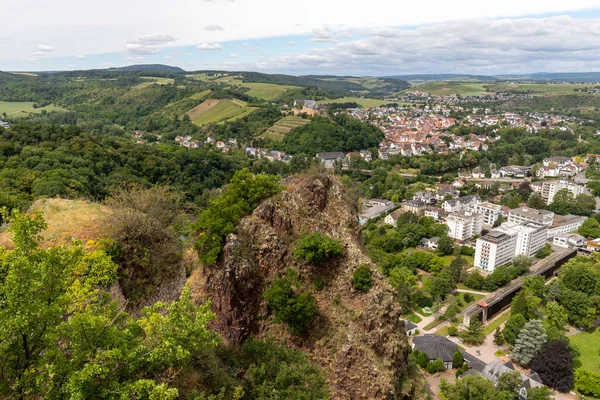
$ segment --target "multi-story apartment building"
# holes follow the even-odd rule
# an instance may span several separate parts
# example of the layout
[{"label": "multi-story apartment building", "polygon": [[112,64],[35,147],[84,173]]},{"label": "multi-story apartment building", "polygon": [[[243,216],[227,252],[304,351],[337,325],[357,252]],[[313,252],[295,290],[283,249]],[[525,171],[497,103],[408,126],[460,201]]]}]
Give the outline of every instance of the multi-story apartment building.
[{"label": "multi-story apartment building", "polygon": [[517,238],[516,234],[512,235],[498,230],[491,230],[488,234],[481,238],[477,239],[474,266],[486,271],[492,272],[498,267],[509,263],[513,260]]},{"label": "multi-story apartment building", "polygon": [[584,193],[584,186],[571,181],[563,180],[554,180],[550,181],[544,181],[534,182],[530,185],[534,191],[538,192],[547,204],[552,204],[555,194],[559,191],[566,188],[571,191],[575,197],[583,193]]},{"label": "multi-story apartment building", "polygon": [[553,223],[548,229],[548,239],[561,234],[565,234],[577,231],[578,229],[583,223],[587,218],[582,216],[570,215],[560,216],[562,215],[555,215]]},{"label": "multi-story apartment building", "polygon": [[523,224],[519,224],[512,222],[507,222],[495,229],[510,235],[517,235],[517,240],[515,246],[514,255],[525,255],[528,257],[533,257],[546,243],[548,235],[548,228],[547,226],[535,224],[530,222]]},{"label": "multi-story apartment building", "polygon": [[508,222],[513,222],[519,224],[524,224],[530,222],[541,225],[548,226],[552,226],[554,219],[554,213],[550,211],[544,210],[538,210],[526,207],[511,209],[508,216]]},{"label": "multi-story apartment building", "polygon": [[483,216],[480,214],[467,211],[460,211],[448,215],[446,219],[446,224],[449,229],[448,236],[458,240],[465,240],[477,235],[481,232],[483,223]]},{"label": "multi-story apartment building", "polygon": [[411,212],[417,215],[422,216],[424,213],[427,206],[427,204],[419,200],[409,200],[402,203],[402,210],[405,212]]},{"label": "multi-story apartment building", "polygon": [[497,205],[487,202],[477,204],[472,207],[472,211],[483,215],[483,225],[487,227],[491,227],[495,224],[499,217],[502,213],[502,209],[500,205]]}]

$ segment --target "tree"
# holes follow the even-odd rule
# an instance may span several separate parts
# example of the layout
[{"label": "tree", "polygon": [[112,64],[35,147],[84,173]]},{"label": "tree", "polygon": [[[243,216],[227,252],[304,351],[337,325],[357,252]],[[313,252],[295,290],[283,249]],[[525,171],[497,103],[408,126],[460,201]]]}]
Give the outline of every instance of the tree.
[{"label": "tree", "polygon": [[275,278],[269,289],[265,291],[264,297],[267,301],[269,307],[275,315],[276,321],[286,323],[295,334],[303,334],[307,331],[318,311],[316,300],[308,293],[296,293],[292,287],[292,280],[287,276],[280,278]]},{"label": "tree", "polygon": [[551,246],[548,244],[545,245],[535,253],[535,258],[540,259],[542,259],[550,255],[552,252]]},{"label": "tree", "polygon": [[547,340],[547,336],[546,331],[540,320],[532,320],[527,322],[523,328],[519,333],[516,340],[513,352],[513,357],[520,365],[527,366],[534,359],[543,345]]},{"label": "tree", "polygon": [[461,281],[465,268],[468,264],[466,260],[459,255],[454,258],[449,265],[448,268],[449,275],[451,276],[452,280],[455,284]]},{"label": "tree", "polygon": [[559,283],[556,281],[552,281],[548,286],[547,292],[545,297],[547,301],[557,301],[560,297],[560,292],[561,292]]},{"label": "tree", "polygon": [[430,281],[431,282],[429,290],[434,300],[439,299],[445,299],[448,294],[454,289],[454,285],[449,275],[446,271],[444,271]]},{"label": "tree", "polygon": [[2,303],[0,310],[0,366],[0,397],[41,398],[110,398],[116,393],[125,398],[150,398],[173,399],[178,398],[178,391],[167,383],[175,379],[177,372],[190,363],[194,354],[217,344],[218,336],[205,326],[214,318],[209,301],[197,309],[193,304],[189,288],[184,289],[179,299],[169,305],[159,302],[152,307],[143,309],[139,318],[130,317],[123,307],[111,299],[108,289],[117,279],[117,265],[101,250],[84,251],[81,245],[43,249],[38,246],[39,234],[46,226],[41,215],[27,215],[15,213],[11,219],[10,231],[13,236],[14,250],[0,249],[0,296]]},{"label": "tree", "polygon": [[473,294],[467,292],[463,294],[463,299],[464,297],[465,302],[470,303],[474,301],[474,297]]},{"label": "tree", "polygon": [[371,287],[373,279],[369,266],[365,264],[361,264],[359,267],[354,270],[353,274],[352,283],[355,289],[363,291],[367,290]]},{"label": "tree", "polygon": [[574,214],[587,216],[591,215],[594,210],[596,210],[596,204],[595,197],[585,194],[581,194],[574,198],[574,203],[572,209],[572,213]]},{"label": "tree", "polygon": [[504,328],[502,332],[504,338],[507,343],[514,345],[516,339],[523,328],[527,322],[526,318],[521,314],[512,314],[511,310],[511,316],[506,323]]},{"label": "tree", "polygon": [[548,209],[558,214],[564,215],[572,212],[574,204],[575,199],[573,194],[567,187],[558,191],[554,196],[552,203],[548,207]]},{"label": "tree", "polygon": [[546,307],[548,320],[552,326],[560,330],[564,330],[564,325],[568,322],[568,315],[565,309],[559,304],[555,300],[547,303]]},{"label": "tree", "polygon": [[479,290],[482,289],[483,285],[484,285],[485,279],[479,272],[475,271],[470,273],[469,273],[465,279],[464,283],[467,287],[475,290]]},{"label": "tree", "polygon": [[463,357],[460,351],[458,349],[453,355],[453,359],[452,364],[453,362],[453,368],[457,368],[455,369],[461,368],[464,362]]},{"label": "tree", "polygon": [[534,359],[531,364],[531,370],[537,372],[544,384],[561,392],[568,392],[573,385],[574,378],[573,375],[573,357],[570,349],[567,340],[552,340],[543,345]]},{"label": "tree", "polygon": [[326,261],[342,254],[344,247],[341,241],[329,238],[319,232],[303,235],[298,241],[294,250],[294,256],[298,259],[313,263],[319,265]]},{"label": "tree", "polygon": [[540,193],[536,192],[535,192],[530,195],[530,196],[527,203],[529,208],[538,209],[543,209],[545,205],[545,203]]},{"label": "tree", "polygon": [[220,256],[223,243],[228,235],[235,232],[237,221],[243,216],[253,211],[264,200],[280,192],[279,177],[270,175],[261,174],[253,175],[245,168],[236,172],[227,186],[218,197],[210,201],[208,208],[201,213],[192,228],[198,233],[195,247],[199,254],[200,260],[206,265],[214,265]]},{"label": "tree", "polygon": [[548,387],[544,386],[543,387],[531,388],[526,390],[527,396],[527,400],[551,400],[553,399],[552,392]]},{"label": "tree", "polygon": [[511,302],[511,315],[516,315],[521,314],[528,320],[528,314],[527,295],[525,290],[520,290],[518,294],[515,296]]},{"label": "tree", "polygon": [[441,372],[445,371],[445,367],[443,362],[442,360],[438,358],[438,359],[429,362],[427,365],[426,369],[428,373],[433,374],[438,373],[436,372]]},{"label": "tree", "polygon": [[139,186],[135,186],[119,190],[104,202],[108,208],[103,224],[107,235],[112,240],[105,245],[119,266],[119,283],[126,298],[133,301],[138,301],[168,279],[172,278],[182,266],[183,243],[177,236],[177,232],[171,227],[176,224],[180,214],[179,207],[181,197],[167,187],[156,186],[147,189]]},{"label": "tree", "polygon": [[518,395],[520,391],[523,387],[523,381],[520,372],[516,371],[510,371],[506,372],[499,376],[496,386],[497,390],[502,391],[510,392]]},{"label": "tree", "polygon": [[527,256],[523,255],[517,255],[513,260],[512,265],[520,271],[522,271],[519,275],[529,271],[530,266],[531,267],[532,263],[530,259]]},{"label": "tree", "polygon": [[575,388],[584,395],[591,396],[596,398],[600,398],[600,374],[586,370],[582,369],[578,369],[575,373]]},{"label": "tree", "polygon": [[583,223],[578,230],[579,234],[587,238],[600,238],[600,223],[594,218],[587,218]]},{"label": "tree", "polygon": [[503,345],[505,341],[504,336],[501,330],[500,331],[500,327],[497,327],[494,334],[494,344],[498,345],[496,346],[501,346]]},{"label": "tree", "polygon": [[485,335],[484,335],[482,323],[477,319],[472,319],[470,323],[466,330],[462,331],[460,336],[465,343],[473,345],[479,345],[483,343],[485,339]]},{"label": "tree", "polygon": [[479,375],[469,375],[461,379],[456,380],[455,384],[450,384],[443,378],[440,385],[440,390],[441,392],[447,400],[487,400],[491,399],[504,400],[511,400],[514,398],[514,394],[509,392],[501,392],[496,389],[491,381]]},{"label": "tree", "polygon": [[448,255],[452,254],[454,242],[451,238],[445,235],[439,238],[437,250],[444,254],[444,255]]}]

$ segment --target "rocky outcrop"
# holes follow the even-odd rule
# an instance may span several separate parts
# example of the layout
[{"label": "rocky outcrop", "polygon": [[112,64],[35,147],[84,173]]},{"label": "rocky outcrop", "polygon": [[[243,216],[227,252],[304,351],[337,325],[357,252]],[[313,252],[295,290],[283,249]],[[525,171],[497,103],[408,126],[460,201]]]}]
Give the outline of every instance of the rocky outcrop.
[{"label": "rocky outcrop", "polygon": [[[334,177],[324,175],[318,176],[289,178],[283,184],[288,188],[282,194],[266,201],[249,216],[239,221],[236,233],[227,239],[219,265],[196,270],[192,276],[192,289],[199,301],[210,299],[216,316],[214,327],[231,344],[243,343],[250,335],[274,338],[306,352],[312,360],[323,368],[333,398],[354,399],[390,399],[411,397],[412,393],[403,393],[399,385],[407,371],[408,342],[400,319],[400,313],[391,288],[374,266],[374,286],[367,292],[357,292],[351,285],[352,273],[359,264],[370,262],[363,249],[356,207],[346,196],[343,185]],[[263,294],[275,277],[283,275],[287,268],[295,268],[299,273],[305,290],[309,290],[317,300],[320,313],[307,337],[298,337],[290,333],[286,326],[275,322],[264,301]],[[298,262],[293,256],[294,243],[302,233],[316,231],[342,241],[345,247],[344,257],[319,267]],[[321,290],[315,289],[314,278],[325,284]]]}]

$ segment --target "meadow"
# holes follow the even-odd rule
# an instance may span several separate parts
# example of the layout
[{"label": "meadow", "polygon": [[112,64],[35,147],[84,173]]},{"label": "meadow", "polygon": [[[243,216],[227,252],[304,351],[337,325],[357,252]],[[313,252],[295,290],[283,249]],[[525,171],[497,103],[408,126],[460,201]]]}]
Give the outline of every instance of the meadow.
[{"label": "meadow", "polygon": [[581,365],[576,365],[576,368],[580,368],[598,373],[600,373],[600,358],[599,353],[600,333],[600,329],[597,328],[588,332],[582,332],[569,337],[569,341],[577,348],[580,353],[579,361]]},{"label": "meadow", "polygon": [[8,102],[0,101],[0,115],[6,113],[7,116],[13,118],[25,117],[31,114],[39,114],[44,110],[48,112],[57,111],[69,111],[59,106],[53,105],[49,105],[44,107],[34,108],[34,102]]},{"label": "meadow", "polygon": [[163,85],[169,84],[173,84],[174,82],[174,78],[152,77],[140,76],[140,79],[147,81],[134,86],[132,87],[135,89],[142,89],[150,86],[154,84]]},{"label": "meadow", "polygon": [[251,89],[247,93],[248,95],[269,101],[275,99],[288,90],[295,89],[299,87],[287,85],[281,85],[265,83],[239,83],[244,87]]},{"label": "meadow", "polygon": [[486,94],[486,88],[487,84],[483,83],[459,82],[432,82],[414,86],[405,90],[408,92],[419,91],[429,93],[435,95],[452,95],[454,94],[464,96],[474,96]]},{"label": "meadow", "polygon": [[242,101],[234,99],[232,100],[218,100],[212,99],[204,102],[187,113],[193,123],[200,126],[211,123],[218,123],[240,118],[255,110],[253,107],[247,107],[246,103]]},{"label": "meadow", "polygon": [[483,83],[461,82],[432,82],[414,86],[406,90],[407,92],[412,91],[420,91],[436,95],[450,95],[455,94],[463,96],[473,96],[509,92],[527,93],[535,96],[540,95],[553,96],[575,94],[585,95],[586,93],[575,92],[574,89],[582,89],[592,86],[588,84],[560,84],[538,83],[508,83],[504,82],[498,83]]},{"label": "meadow", "polygon": [[526,92],[530,92],[534,95],[547,95],[554,96],[561,95],[578,94],[585,95],[588,93],[575,92],[574,89],[582,89],[594,86],[587,84],[546,84],[548,83],[520,84],[501,83],[497,84],[488,84],[484,86],[489,88],[491,92],[509,92],[513,91]]}]

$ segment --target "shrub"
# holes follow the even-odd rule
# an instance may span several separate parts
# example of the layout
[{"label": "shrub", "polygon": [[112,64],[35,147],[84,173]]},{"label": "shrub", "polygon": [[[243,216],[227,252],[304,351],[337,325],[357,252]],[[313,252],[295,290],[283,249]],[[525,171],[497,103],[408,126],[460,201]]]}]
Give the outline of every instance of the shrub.
[{"label": "shrub", "polygon": [[579,370],[575,371],[575,388],[580,392],[585,395],[591,396],[596,398],[600,398],[600,374],[593,372],[585,370]]},{"label": "shrub", "polygon": [[368,265],[363,264],[354,270],[353,274],[352,283],[355,289],[363,291],[367,290],[371,287],[373,278],[370,270]]},{"label": "shrub", "polygon": [[452,364],[453,362],[453,368],[457,368],[457,369],[462,367],[464,362],[463,357],[460,351],[458,349],[453,355],[453,359]]},{"label": "shrub", "polygon": [[438,358],[434,361],[428,363],[426,369],[430,374],[432,374],[445,371],[445,367],[444,364],[442,360]]},{"label": "shrub", "polygon": [[459,251],[461,255],[472,256],[476,255],[475,254],[475,249],[472,248],[468,246],[461,246]]},{"label": "shrub", "polygon": [[474,300],[474,296],[470,293],[464,293],[463,297],[465,301],[465,302],[470,303]]},{"label": "shrub", "polygon": [[292,288],[292,281],[287,277],[276,278],[270,288],[265,292],[264,296],[268,303],[268,305],[275,315],[277,321],[286,323],[294,333],[301,334],[306,332],[316,314],[318,309],[315,299],[308,293],[296,293]]},{"label": "shrub", "polygon": [[548,244],[545,245],[545,246],[536,252],[535,257],[538,259],[542,259],[550,255],[552,252],[551,246]]},{"label": "shrub", "polygon": [[450,326],[448,329],[448,335],[451,336],[458,336],[459,332],[457,327],[453,326]]},{"label": "shrub", "polygon": [[342,254],[344,247],[341,241],[329,238],[318,232],[303,235],[298,241],[294,252],[295,258],[319,265],[325,261],[338,256]]},{"label": "shrub", "polygon": [[465,279],[464,284],[469,288],[476,290],[478,290],[482,289],[485,282],[485,279],[480,273],[476,272],[470,272]]}]

